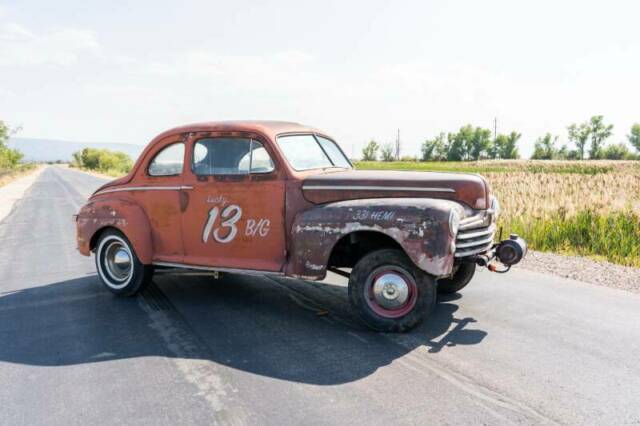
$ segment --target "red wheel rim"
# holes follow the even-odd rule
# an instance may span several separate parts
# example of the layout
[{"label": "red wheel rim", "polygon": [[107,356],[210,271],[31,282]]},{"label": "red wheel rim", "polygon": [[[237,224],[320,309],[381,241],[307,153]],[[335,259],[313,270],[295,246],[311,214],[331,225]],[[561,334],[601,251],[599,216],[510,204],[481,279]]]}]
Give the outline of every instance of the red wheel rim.
[{"label": "red wheel rim", "polygon": [[406,315],[413,310],[417,302],[418,294],[418,288],[412,276],[403,269],[395,266],[384,266],[373,271],[368,278],[365,287],[365,300],[373,312],[384,318],[398,318]]}]

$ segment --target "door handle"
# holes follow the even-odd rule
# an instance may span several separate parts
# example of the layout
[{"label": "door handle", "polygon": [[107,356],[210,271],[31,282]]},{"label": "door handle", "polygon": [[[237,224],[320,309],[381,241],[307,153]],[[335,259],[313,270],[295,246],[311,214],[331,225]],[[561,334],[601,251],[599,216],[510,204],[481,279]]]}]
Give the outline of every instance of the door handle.
[{"label": "door handle", "polygon": [[180,209],[180,210],[183,214],[186,210],[188,206],[189,202],[189,193],[186,192],[181,190],[179,193]]}]

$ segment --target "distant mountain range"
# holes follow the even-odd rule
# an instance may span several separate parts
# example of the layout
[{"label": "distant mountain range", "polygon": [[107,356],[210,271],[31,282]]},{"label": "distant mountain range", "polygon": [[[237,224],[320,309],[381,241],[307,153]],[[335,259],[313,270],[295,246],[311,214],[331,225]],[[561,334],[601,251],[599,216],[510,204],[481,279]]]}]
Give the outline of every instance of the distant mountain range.
[{"label": "distant mountain range", "polygon": [[94,148],[108,149],[114,151],[119,151],[127,153],[135,161],[144,148],[144,145],[139,145],[120,143],[75,142],[60,140],[15,137],[8,140],[8,146],[20,150],[24,155],[24,161],[71,161],[73,153],[87,147]]}]

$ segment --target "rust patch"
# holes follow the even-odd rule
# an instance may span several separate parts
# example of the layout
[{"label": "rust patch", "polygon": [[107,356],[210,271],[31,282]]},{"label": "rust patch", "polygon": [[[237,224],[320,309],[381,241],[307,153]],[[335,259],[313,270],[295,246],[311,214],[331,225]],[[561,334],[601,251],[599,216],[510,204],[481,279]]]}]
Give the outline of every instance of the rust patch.
[{"label": "rust patch", "polygon": [[401,246],[412,261],[421,269],[435,276],[443,276],[451,273],[454,259],[451,250],[452,238],[449,233],[448,222],[451,209],[458,209],[462,214],[462,208],[459,204],[445,200],[423,199],[395,199],[391,198],[342,201],[315,207],[298,214],[292,226],[291,245],[291,256],[285,271],[288,275],[301,276],[307,279],[323,279],[326,274],[327,263],[335,244],[342,238],[356,231],[373,231],[389,236]]}]

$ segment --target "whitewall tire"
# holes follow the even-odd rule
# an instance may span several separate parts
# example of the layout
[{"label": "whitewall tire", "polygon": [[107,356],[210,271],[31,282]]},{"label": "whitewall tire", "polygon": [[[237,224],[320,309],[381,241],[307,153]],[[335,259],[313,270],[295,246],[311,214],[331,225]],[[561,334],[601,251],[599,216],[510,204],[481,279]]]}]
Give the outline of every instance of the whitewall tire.
[{"label": "whitewall tire", "polygon": [[104,286],[113,293],[118,295],[129,296],[134,295],[144,288],[151,280],[153,272],[153,268],[140,262],[127,238],[120,232],[116,230],[106,230],[100,237],[96,246],[95,255],[96,267],[99,279]]}]

